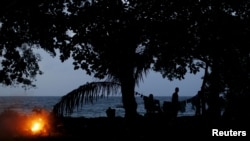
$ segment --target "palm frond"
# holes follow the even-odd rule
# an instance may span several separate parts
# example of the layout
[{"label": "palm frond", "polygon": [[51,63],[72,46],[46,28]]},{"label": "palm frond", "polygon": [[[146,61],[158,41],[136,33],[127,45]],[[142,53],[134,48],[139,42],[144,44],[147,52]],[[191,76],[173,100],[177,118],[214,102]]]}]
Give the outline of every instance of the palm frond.
[{"label": "palm frond", "polygon": [[68,115],[72,114],[75,108],[76,109],[77,109],[81,107],[86,103],[92,102],[90,103],[92,103],[100,98],[111,95],[115,95],[119,93],[120,88],[120,84],[119,83],[111,82],[103,81],[105,82],[95,82],[87,83],[83,85],[78,88],[73,90],[67,94],[62,97],[58,103],[54,105],[53,109],[53,113],[59,116]]},{"label": "palm frond", "polygon": [[139,85],[140,82],[143,82],[144,79],[143,79],[145,75],[146,77],[149,72],[149,69],[139,68],[138,67],[135,71],[134,76],[136,84],[137,85]]}]

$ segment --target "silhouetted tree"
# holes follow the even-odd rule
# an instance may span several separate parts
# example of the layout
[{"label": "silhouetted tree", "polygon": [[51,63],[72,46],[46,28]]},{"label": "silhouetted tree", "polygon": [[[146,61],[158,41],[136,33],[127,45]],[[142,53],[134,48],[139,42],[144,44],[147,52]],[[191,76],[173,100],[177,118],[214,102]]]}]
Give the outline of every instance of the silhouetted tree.
[{"label": "silhouetted tree", "polygon": [[31,23],[36,21],[31,19],[31,14],[38,16],[36,10],[37,6],[34,1],[31,3],[26,0],[22,1],[10,0],[11,1],[4,0],[0,2],[0,60],[1,64],[0,71],[0,83],[8,86],[13,85],[17,85],[22,84],[25,88],[30,87],[36,86],[32,83],[35,79],[35,75],[43,74],[39,67],[38,63],[41,59],[40,55],[34,52],[33,48],[38,48],[38,40],[32,40],[34,35],[41,34],[36,31],[30,30]]},{"label": "silhouetted tree", "polygon": [[[201,89],[206,91],[208,95],[208,109],[210,117],[218,117],[220,114],[220,110],[219,95],[225,93],[227,88],[235,92],[225,95],[234,95],[246,97],[249,82],[249,57],[250,52],[249,49],[249,25],[249,19],[247,7],[250,3],[245,1],[237,2],[221,0],[217,1],[194,1],[173,2],[173,11],[175,19],[173,26],[168,26],[165,28],[160,28],[165,33],[164,36],[158,36],[157,40],[161,45],[155,65],[154,69],[161,72],[166,77],[177,77],[169,72],[183,72],[180,74],[185,74],[189,67],[191,72],[193,71],[198,71],[200,67],[208,66],[209,70],[204,78],[205,82]],[[170,54],[173,52],[169,52],[167,47],[172,46],[174,46],[177,55],[174,61],[179,62],[179,66],[175,66],[170,60],[168,57],[176,54]],[[242,101],[241,108],[236,109],[245,109],[242,111],[247,111],[246,101]],[[242,116],[246,115],[246,112],[241,112]],[[194,65],[195,59],[198,60],[196,65]],[[168,28],[172,28],[165,31],[164,30]],[[181,75],[176,78],[182,77],[183,75]],[[236,103],[234,106],[238,107]],[[167,36],[169,32],[171,34]],[[170,66],[174,66],[176,67],[168,67]]]},{"label": "silhouetted tree", "polygon": [[[3,58],[6,58],[13,63],[20,59],[12,53],[21,45],[26,44],[32,48],[36,45],[55,55],[55,49],[59,49],[60,53],[60,59],[63,61],[73,56],[75,69],[81,69],[86,70],[88,74],[94,74],[95,77],[102,79],[107,78],[113,82],[118,82],[121,86],[122,97],[127,117],[134,117],[137,115],[136,108],[136,102],[134,96],[134,87],[148,70],[152,68],[171,80],[176,78],[182,80],[189,69],[191,74],[198,72],[201,67],[209,66],[209,72],[206,76],[206,87],[202,87],[209,93],[209,109],[212,117],[218,115],[218,102],[219,94],[225,91],[226,87],[230,91],[230,95],[239,95],[248,93],[249,87],[249,20],[248,1],[242,1],[238,2],[223,0],[197,1],[199,0],[177,1],[170,0],[166,1],[153,0],[149,1],[130,0],[126,1],[115,0],[107,1],[104,0],[94,1],[77,0],[73,1],[66,0],[48,1],[42,0],[31,2],[25,0],[21,2],[13,0],[7,1],[1,1],[0,21],[1,23],[0,33],[0,47]],[[2,74],[7,74],[7,70],[3,69]],[[4,76],[2,82],[9,77]],[[37,74],[37,71],[31,74]],[[19,72],[15,70],[11,72]],[[16,80],[12,78],[8,80]]]}]

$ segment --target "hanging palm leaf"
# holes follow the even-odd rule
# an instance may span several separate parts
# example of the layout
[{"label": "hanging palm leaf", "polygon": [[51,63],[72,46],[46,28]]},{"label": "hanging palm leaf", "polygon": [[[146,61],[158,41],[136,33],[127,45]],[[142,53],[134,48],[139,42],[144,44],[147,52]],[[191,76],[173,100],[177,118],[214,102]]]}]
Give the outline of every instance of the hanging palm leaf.
[{"label": "hanging palm leaf", "polygon": [[56,104],[55,105],[52,112],[58,116],[68,115],[72,114],[75,108],[77,109],[83,106],[84,103],[88,103],[89,102],[93,103],[95,99],[96,100],[97,100],[106,96],[118,94],[120,90],[120,85],[119,83],[103,81],[104,82],[95,82],[87,83],[83,85],[78,88],[73,90],[61,98],[61,100]]}]

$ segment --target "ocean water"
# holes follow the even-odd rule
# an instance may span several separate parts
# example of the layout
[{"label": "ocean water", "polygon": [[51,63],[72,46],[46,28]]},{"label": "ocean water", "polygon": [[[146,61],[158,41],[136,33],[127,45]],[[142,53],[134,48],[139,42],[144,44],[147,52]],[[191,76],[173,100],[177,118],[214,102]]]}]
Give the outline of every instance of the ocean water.
[{"label": "ocean water", "polygon": [[[5,97],[0,97],[0,113],[1,113],[5,110],[12,110],[16,111],[20,113],[28,114],[32,112],[32,108],[33,109],[37,107],[45,109],[47,111],[51,112],[53,108],[54,105],[59,101],[61,97],[59,96],[7,96],[3,96]],[[106,110],[109,106],[110,107],[116,110],[116,116],[124,117],[124,109],[122,105],[122,101],[121,97],[117,96],[108,96],[110,97],[101,98],[96,101],[93,102],[95,103],[85,103],[82,107],[77,110],[77,108],[71,115],[67,115],[67,116],[76,117],[105,117],[106,115]],[[195,112],[193,108],[191,103],[186,103],[185,110],[185,112],[180,112],[179,111],[178,116],[191,116],[195,114]],[[144,108],[144,102],[142,97],[138,96],[136,96],[136,100],[138,105],[137,110],[140,115],[144,115],[146,112]],[[162,106],[164,101],[170,101],[172,97],[160,96],[154,96],[156,97],[154,98],[159,100]],[[192,97],[180,97],[179,99],[180,101],[184,101]]]}]

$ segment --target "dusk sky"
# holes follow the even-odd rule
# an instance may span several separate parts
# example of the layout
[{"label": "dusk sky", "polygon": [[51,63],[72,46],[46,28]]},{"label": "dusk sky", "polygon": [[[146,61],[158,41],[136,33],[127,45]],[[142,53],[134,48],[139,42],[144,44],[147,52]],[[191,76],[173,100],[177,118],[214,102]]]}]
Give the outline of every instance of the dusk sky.
[{"label": "dusk sky", "polygon": [[[14,95],[21,96],[62,96],[73,90],[86,83],[86,82],[99,81],[98,79],[92,77],[87,75],[83,70],[73,70],[72,60],[68,60],[62,64],[57,55],[54,59],[47,53],[43,51],[39,51],[42,58],[42,62],[39,62],[41,69],[45,74],[37,76],[37,80],[35,83],[37,87],[36,88],[32,88],[28,90],[24,90],[21,86],[16,88],[14,87],[1,86],[0,91],[0,96],[16,96]],[[194,96],[201,87],[202,81],[201,77],[203,76],[203,71],[195,75],[191,74],[187,74],[185,80],[179,81],[180,80],[169,81],[167,78],[163,79],[160,73],[150,72],[145,78],[144,76],[144,81],[140,83],[138,87],[136,87],[136,91],[145,95],[152,93],[156,96],[171,96],[174,91],[175,87],[179,87],[180,90],[179,93],[180,96]]]}]

